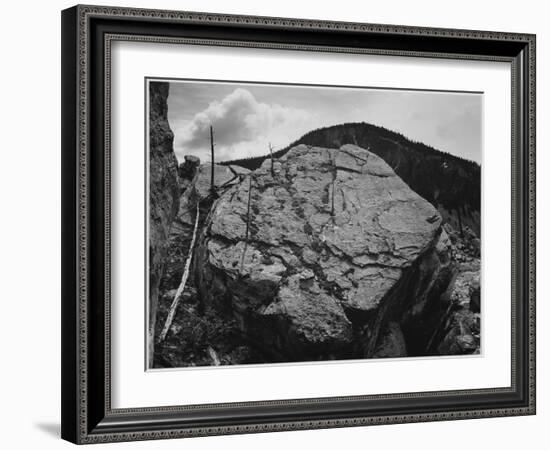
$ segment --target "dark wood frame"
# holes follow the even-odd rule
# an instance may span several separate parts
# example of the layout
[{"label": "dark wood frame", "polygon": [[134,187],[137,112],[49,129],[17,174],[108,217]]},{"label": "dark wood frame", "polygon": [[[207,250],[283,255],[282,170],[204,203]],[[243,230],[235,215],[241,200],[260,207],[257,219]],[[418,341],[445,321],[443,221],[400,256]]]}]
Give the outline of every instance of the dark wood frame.
[{"label": "dark wood frame", "polygon": [[[288,19],[88,6],[76,6],[62,12],[62,437],[76,443],[85,443],[380,424],[535,414],[535,35]],[[366,396],[277,401],[122,410],[112,409],[110,399],[110,140],[110,43],[114,40],[138,40],[160,42],[190,42],[199,45],[217,45],[446,58],[509,61],[512,66],[512,284],[512,385],[508,388]]]}]

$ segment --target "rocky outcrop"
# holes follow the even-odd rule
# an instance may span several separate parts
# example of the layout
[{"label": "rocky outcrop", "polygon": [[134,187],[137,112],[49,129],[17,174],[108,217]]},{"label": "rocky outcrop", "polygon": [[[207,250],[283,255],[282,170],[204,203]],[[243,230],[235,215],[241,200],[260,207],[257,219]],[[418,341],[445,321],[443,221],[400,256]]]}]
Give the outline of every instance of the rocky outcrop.
[{"label": "rocky outcrop", "polygon": [[480,286],[480,259],[473,259],[469,261],[458,263],[455,274],[446,291],[444,299],[449,301],[448,313],[444,316],[439,338],[436,342],[437,344],[436,353],[442,355],[480,353],[480,333],[481,323],[480,312],[481,306],[480,301],[481,297]]},{"label": "rocky outcrop", "polygon": [[[212,350],[218,356],[220,364],[238,364],[264,361],[265,357],[259,354],[237,335],[232,318],[218,314],[214,311],[205,311],[197,301],[197,295],[192,276],[186,284],[180,298],[180,303],[165,341],[156,343],[154,355],[154,367],[175,367],[212,364]],[[215,199],[241,180],[242,175],[248,173],[246,169],[214,165],[214,193],[211,188],[211,164],[201,165],[199,158],[187,154],[179,167],[181,195],[179,199],[179,210],[171,226],[167,255],[165,259],[164,271],[159,290],[159,302],[158,319],[162,328],[181,281],[186,261],[192,252],[191,245],[198,204],[199,208],[198,230],[202,229]],[[159,326],[156,333],[160,333]]]},{"label": "rocky outcrop", "polygon": [[149,87],[150,108],[149,119],[149,162],[150,166],[149,191],[149,291],[150,300],[149,329],[150,357],[153,353],[154,334],[159,295],[159,286],[163,275],[166,256],[168,251],[171,226],[178,210],[180,190],[177,160],[173,150],[173,140],[174,136],[169,126],[167,114],[167,100],[169,92],[169,83],[159,82],[150,82]]},{"label": "rocky outcrop", "polygon": [[179,198],[179,208],[171,228],[169,240],[170,252],[166,261],[164,277],[162,281],[161,292],[176,289],[180,282],[184,264],[189,252],[195,220],[197,202],[199,205],[199,230],[202,228],[215,198],[240,181],[242,176],[250,171],[246,169],[219,165],[214,165],[214,185],[216,194],[212,196],[211,185],[211,164],[201,164],[199,158],[188,155],[179,167],[180,185],[182,192]]},{"label": "rocky outcrop", "polygon": [[282,355],[282,360],[300,360],[384,356],[403,356],[407,353],[400,324],[421,316],[430,303],[435,288],[443,290],[449,262],[448,236],[442,232],[440,215],[432,205],[409,188],[379,156],[352,144],[333,149],[298,145],[274,162],[266,160],[261,167],[227,190],[213,205],[201,235],[196,256],[196,283],[204,304],[236,319],[242,332]]},{"label": "rocky outcrop", "polygon": [[184,193],[187,188],[192,184],[195,176],[200,165],[200,158],[192,155],[186,155],[184,158],[184,162],[180,164],[178,169],[181,189],[181,192]]}]

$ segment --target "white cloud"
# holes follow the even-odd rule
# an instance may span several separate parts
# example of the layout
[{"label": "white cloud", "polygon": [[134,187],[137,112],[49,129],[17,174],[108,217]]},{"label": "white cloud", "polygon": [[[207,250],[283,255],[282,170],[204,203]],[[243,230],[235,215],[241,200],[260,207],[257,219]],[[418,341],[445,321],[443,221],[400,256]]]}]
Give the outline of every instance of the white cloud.
[{"label": "white cloud", "polygon": [[278,104],[259,103],[248,89],[238,88],[220,101],[213,101],[205,110],[199,112],[176,133],[177,139],[176,145],[178,153],[195,154],[205,157],[209,151],[209,134],[211,124],[214,130],[217,160],[223,160],[255,155],[263,155],[267,153],[267,148],[266,144],[268,139],[284,139],[279,145],[287,145],[295,134],[307,130],[312,114],[300,109],[285,107]]}]

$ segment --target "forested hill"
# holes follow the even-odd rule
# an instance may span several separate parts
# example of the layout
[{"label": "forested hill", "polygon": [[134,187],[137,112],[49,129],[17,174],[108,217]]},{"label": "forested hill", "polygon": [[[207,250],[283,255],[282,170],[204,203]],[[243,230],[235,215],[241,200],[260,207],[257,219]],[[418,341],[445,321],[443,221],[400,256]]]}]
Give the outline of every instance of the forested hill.
[{"label": "forested hill", "polygon": [[[363,122],[364,123],[349,123],[313,130],[288,146],[274,153],[275,158],[282,156],[291,148],[299,144],[332,148],[337,148],[345,144],[354,144],[369,150],[384,159],[405,182],[416,192],[437,207],[445,219],[458,229],[467,224],[479,235],[480,229],[481,173],[481,167],[476,163],[435,149],[422,143],[412,141],[400,134],[387,129]],[[236,160],[223,163],[238,165],[253,170],[259,167],[267,156]]]}]

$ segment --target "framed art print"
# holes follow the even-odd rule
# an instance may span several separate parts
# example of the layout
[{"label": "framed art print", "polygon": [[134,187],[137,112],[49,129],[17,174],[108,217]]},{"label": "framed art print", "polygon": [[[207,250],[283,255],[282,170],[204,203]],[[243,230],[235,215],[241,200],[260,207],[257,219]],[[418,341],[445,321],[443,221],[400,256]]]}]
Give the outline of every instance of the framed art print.
[{"label": "framed art print", "polygon": [[62,436],[75,443],[86,443],[533,414],[535,410],[535,202],[535,39],[534,35],[87,6],[77,6],[62,12],[63,52],[63,163]]}]

